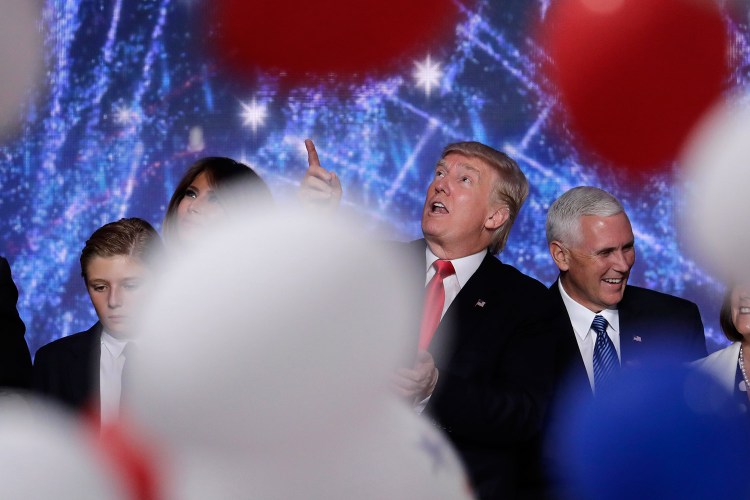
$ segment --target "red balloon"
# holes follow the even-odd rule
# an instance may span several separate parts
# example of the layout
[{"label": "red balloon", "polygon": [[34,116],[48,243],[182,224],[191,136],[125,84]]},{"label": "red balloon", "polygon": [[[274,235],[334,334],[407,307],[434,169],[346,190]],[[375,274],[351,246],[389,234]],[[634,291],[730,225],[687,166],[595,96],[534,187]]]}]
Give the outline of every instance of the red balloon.
[{"label": "red balloon", "polygon": [[437,42],[447,42],[453,38],[458,17],[457,5],[451,0],[412,0],[401,2],[382,0],[255,0],[215,0],[211,3],[210,26],[214,50],[220,62],[231,69],[249,73],[257,69],[281,72],[292,79],[300,79],[310,75],[326,76],[332,73],[347,77],[379,74],[393,69],[395,63],[407,61],[410,66],[413,59],[422,59],[429,51],[435,52]]},{"label": "red balloon", "polygon": [[[98,444],[99,448],[128,489],[128,497],[133,500],[158,500],[162,497],[156,471],[156,459],[154,451],[149,445],[133,432],[132,428],[127,426],[122,420],[111,424],[102,424],[99,434]],[[98,420],[91,422],[93,429],[98,424]]]},{"label": "red balloon", "polygon": [[727,29],[717,5],[711,0],[561,0],[554,3],[541,29],[541,43],[550,60],[545,73],[557,89],[570,126],[590,148],[614,163],[626,168],[646,171],[665,167],[675,158],[691,129],[724,90],[729,74]]}]

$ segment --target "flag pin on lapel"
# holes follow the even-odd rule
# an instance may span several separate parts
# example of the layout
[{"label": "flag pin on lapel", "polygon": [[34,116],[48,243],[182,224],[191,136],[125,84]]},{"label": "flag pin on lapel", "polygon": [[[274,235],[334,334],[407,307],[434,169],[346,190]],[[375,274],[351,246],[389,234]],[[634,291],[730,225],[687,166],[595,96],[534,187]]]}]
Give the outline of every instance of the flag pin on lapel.
[{"label": "flag pin on lapel", "polygon": [[636,342],[641,342],[642,340],[640,336],[634,336],[633,339]]},{"label": "flag pin on lapel", "polygon": [[484,300],[480,299],[476,302],[475,307],[484,307],[486,303]]}]

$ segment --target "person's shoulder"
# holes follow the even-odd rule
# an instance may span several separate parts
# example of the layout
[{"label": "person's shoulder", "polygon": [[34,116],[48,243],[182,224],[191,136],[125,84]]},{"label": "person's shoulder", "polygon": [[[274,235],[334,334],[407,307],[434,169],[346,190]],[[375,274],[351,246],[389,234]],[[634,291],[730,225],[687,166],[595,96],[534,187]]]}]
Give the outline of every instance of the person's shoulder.
[{"label": "person's shoulder", "polygon": [[77,349],[81,347],[89,344],[95,340],[95,336],[100,334],[98,322],[88,330],[80,332],[56,339],[46,344],[38,349],[35,358],[43,357],[48,355],[60,353]]},{"label": "person's shoulder", "polygon": [[486,269],[496,275],[502,286],[511,288],[528,290],[543,294],[548,294],[548,287],[538,280],[524,273],[512,265],[504,263],[496,257],[488,254],[484,262]]},{"label": "person's shoulder", "polygon": [[2,286],[11,285],[15,288],[15,285],[12,280],[11,269],[8,260],[1,256],[0,257],[0,283]]},{"label": "person's shoulder", "polygon": [[672,307],[690,308],[697,307],[695,303],[686,299],[673,295],[651,289],[630,285],[628,284],[624,295],[623,300],[631,301],[636,300],[642,303],[657,307],[663,307],[666,305]]},{"label": "person's shoulder", "polygon": [[740,342],[733,342],[727,346],[712,353],[707,356],[691,362],[691,365],[699,368],[708,367],[718,364],[724,363],[728,360],[733,363],[735,363],[739,354]]}]

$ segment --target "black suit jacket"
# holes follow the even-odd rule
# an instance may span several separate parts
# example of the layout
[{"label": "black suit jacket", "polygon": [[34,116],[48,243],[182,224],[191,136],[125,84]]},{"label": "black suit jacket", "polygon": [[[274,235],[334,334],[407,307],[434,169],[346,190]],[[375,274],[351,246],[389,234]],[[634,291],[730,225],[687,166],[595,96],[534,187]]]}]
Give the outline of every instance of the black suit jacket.
[{"label": "black suit jacket", "polygon": [[[618,305],[621,365],[624,371],[646,366],[655,366],[689,362],[707,355],[703,325],[697,305],[684,299],[631,285],[627,285],[622,299]],[[542,486],[537,485],[538,497],[549,498],[576,498],[576,493],[569,490],[563,471],[566,458],[564,451],[556,449],[557,440],[565,431],[564,426],[567,419],[567,408],[581,404],[591,404],[594,397],[580,352],[575,333],[560,293],[557,281],[548,289],[555,312],[555,328],[557,335],[556,379],[558,384],[550,413],[550,421],[546,424],[545,440],[540,478]]]},{"label": "black suit jacket", "polygon": [[99,388],[100,344],[102,326],[98,322],[88,330],[58,339],[42,347],[37,351],[34,362],[33,385],[34,389],[43,394],[54,399],[75,410],[85,410],[91,408],[98,412]]},{"label": "black suit jacket", "polygon": [[[620,332],[620,346],[621,366],[625,369],[637,368],[645,363],[664,362],[684,363],[707,356],[704,330],[697,304],[681,298],[627,284],[622,300],[618,305]],[[573,328],[559,290],[558,281],[549,288],[555,310],[559,334],[558,378],[571,384],[590,387]]]},{"label": "black suit jacket", "polygon": [[32,367],[30,353],[24,337],[25,331],[25,326],[17,311],[18,291],[13,281],[9,264],[5,258],[0,257],[0,386],[19,388],[28,388],[30,384]]},{"label": "black suit jacket", "polygon": [[[444,316],[435,334],[430,349],[439,370],[437,385],[425,410],[446,433],[461,456],[480,498],[507,498],[514,495],[518,478],[518,455],[539,431],[552,385],[552,349],[548,319],[548,293],[545,286],[488,254],[475,273],[464,285]],[[414,260],[416,287],[423,291],[425,279],[425,242],[421,240],[407,244]]]}]

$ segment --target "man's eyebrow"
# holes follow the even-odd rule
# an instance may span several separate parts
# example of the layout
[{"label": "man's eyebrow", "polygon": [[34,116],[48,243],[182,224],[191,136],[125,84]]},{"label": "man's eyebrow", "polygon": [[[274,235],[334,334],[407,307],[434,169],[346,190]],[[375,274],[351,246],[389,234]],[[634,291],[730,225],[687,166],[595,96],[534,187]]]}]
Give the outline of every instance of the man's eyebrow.
[{"label": "man's eyebrow", "polygon": [[603,248],[596,250],[595,254],[601,254],[610,253],[616,250],[617,250],[618,247],[605,247],[607,248]]},{"label": "man's eyebrow", "polygon": [[[458,167],[473,171],[474,172],[478,175],[480,175],[480,170],[477,168],[467,163],[456,163],[455,166]],[[444,159],[442,159],[437,162],[436,167],[447,167],[447,164]]]},{"label": "man's eyebrow", "polygon": [[627,248],[634,247],[635,241],[634,239],[627,242],[620,246],[614,246],[600,249],[595,252],[598,254],[603,253],[607,253],[615,251],[619,249],[620,248]]},{"label": "man's eyebrow", "polygon": [[467,163],[459,163],[455,166],[474,172],[477,176],[481,176],[481,173],[479,169]]}]

